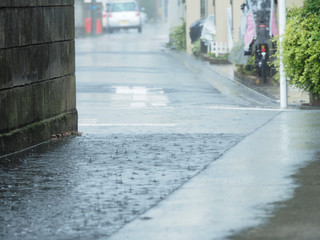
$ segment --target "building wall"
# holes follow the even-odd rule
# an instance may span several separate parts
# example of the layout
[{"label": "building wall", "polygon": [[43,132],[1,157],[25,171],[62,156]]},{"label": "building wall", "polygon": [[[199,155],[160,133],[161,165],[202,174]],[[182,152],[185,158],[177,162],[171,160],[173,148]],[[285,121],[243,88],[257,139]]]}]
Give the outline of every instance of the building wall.
[{"label": "building wall", "polygon": [[171,28],[181,24],[181,18],[185,19],[185,4],[182,3],[182,0],[169,0],[168,3],[168,22],[169,28]]},{"label": "building wall", "polygon": [[6,0],[0,0],[0,7],[0,156],[32,146],[51,139],[51,135],[64,131],[77,130],[77,120],[75,78],[74,18],[74,0],[26,0],[22,1]]},{"label": "building wall", "polygon": [[286,3],[288,7],[298,6],[299,7],[303,5],[303,1],[305,0],[286,0]]},{"label": "building wall", "polygon": [[80,36],[84,35],[85,31],[84,28],[85,30],[85,5],[84,0],[75,0],[75,6],[74,4],[75,12],[75,32],[76,36]]},{"label": "building wall", "polygon": [[233,0],[232,10],[233,14],[233,30],[232,28],[233,36],[233,40],[234,42],[238,42],[239,40],[239,29],[240,25],[241,11],[241,5],[245,2],[242,0]]},{"label": "building wall", "polygon": [[215,14],[214,9],[214,5],[213,4],[214,0],[208,0],[208,7],[207,5],[208,9],[208,15],[214,15]]},{"label": "building wall", "polygon": [[[228,42],[228,37],[227,10],[230,6],[230,0],[206,0],[207,5],[207,9],[206,11],[207,15],[214,14],[216,19],[216,40],[220,42]],[[191,41],[189,35],[189,28],[192,23],[197,20],[201,19],[201,0],[186,0],[186,24],[187,46],[187,52],[191,53],[192,46]],[[246,1],[242,0],[232,0],[232,32],[233,42],[239,41],[239,31],[241,11],[241,5]],[[169,23],[170,27],[174,26],[178,24],[178,4],[179,0],[169,0]],[[304,0],[287,0],[287,6],[302,6]],[[215,5],[213,4],[215,1]]]},{"label": "building wall", "polygon": [[192,47],[191,40],[189,34],[190,25],[201,18],[201,4],[200,0],[186,0],[186,28],[187,42],[186,47],[187,45],[187,52],[190,53],[192,52]]},{"label": "building wall", "polygon": [[[226,21],[223,20],[227,18],[227,15],[223,16],[222,15],[226,14],[226,8],[230,6],[228,3],[231,1],[221,0],[216,0],[217,10],[217,19],[216,17],[217,25],[217,40],[220,41],[226,41],[227,37],[227,23]],[[242,0],[232,0],[233,26],[232,30],[233,34],[233,41],[235,42],[239,41],[239,29],[240,23],[241,9],[241,5],[246,1]],[[302,6],[303,4],[303,0],[286,0],[287,5],[288,7],[297,6]]]},{"label": "building wall", "polygon": [[228,0],[215,0],[215,4],[216,10],[215,9],[216,27],[216,40],[219,42],[227,42],[227,36],[228,32],[227,25],[227,10],[229,6],[230,8],[230,1]]}]

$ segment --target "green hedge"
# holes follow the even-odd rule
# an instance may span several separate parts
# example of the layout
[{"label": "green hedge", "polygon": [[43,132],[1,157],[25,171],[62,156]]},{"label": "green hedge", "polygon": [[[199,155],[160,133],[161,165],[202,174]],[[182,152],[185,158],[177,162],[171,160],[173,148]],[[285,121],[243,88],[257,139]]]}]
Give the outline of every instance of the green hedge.
[{"label": "green hedge", "polygon": [[184,19],[180,19],[182,20],[182,22],[181,24],[170,29],[170,42],[179,50],[186,50],[186,23]]},{"label": "green hedge", "polygon": [[287,20],[286,31],[283,39],[283,43],[282,47],[283,51],[282,55],[284,64],[285,71],[291,85],[294,85],[311,93],[320,98],[320,9],[320,0],[305,0],[303,8],[293,8],[288,10],[287,15]]}]

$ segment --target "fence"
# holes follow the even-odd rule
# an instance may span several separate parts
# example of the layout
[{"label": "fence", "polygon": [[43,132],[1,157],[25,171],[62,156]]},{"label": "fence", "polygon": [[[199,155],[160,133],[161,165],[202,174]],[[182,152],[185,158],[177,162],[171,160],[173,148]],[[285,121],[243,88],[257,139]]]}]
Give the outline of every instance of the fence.
[{"label": "fence", "polygon": [[218,54],[227,54],[229,51],[228,43],[212,41],[207,43],[207,52],[210,53],[214,53],[216,57],[220,55]]}]

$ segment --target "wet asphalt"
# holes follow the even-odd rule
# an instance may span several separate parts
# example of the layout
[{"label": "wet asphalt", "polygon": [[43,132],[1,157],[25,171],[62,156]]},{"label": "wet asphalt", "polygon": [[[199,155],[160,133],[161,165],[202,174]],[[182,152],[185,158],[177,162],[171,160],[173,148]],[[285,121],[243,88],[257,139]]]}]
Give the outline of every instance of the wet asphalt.
[{"label": "wet asphalt", "polygon": [[[230,237],[236,239],[262,239],[271,228],[268,224],[256,231],[256,226],[264,226],[272,215],[276,226],[281,226],[275,207],[265,208],[277,201],[288,207],[284,202],[293,198],[295,189],[299,189],[296,181],[308,181],[296,172],[316,159],[318,124],[315,120],[320,113],[292,111],[288,114],[278,109],[277,103],[220,75],[209,68],[207,64],[182,53],[168,50],[164,45],[168,41],[167,28],[161,25],[145,26],[142,34],[133,31],[122,31],[93,38],[76,39],[77,108],[79,113],[79,129],[83,136],[67,138],[61,141],[48,143],[18,154],[0,159],[0,239],[109,239],[136,239],[153,239],[157,236],[173,239],[224,239]],[[185,189],[200,189],[197,178],[218,188],[207,189],[206,194],[211,202],[203,203],[202,211],[207,212],[202,228],[192,228],[194,221],[181,225],[193,233],[171,235],[167,228],[156,228],[166,221],[175,229],[175,222],[157,213],[153,215],[147,213],[160,206],[175,206],[170,200],[184,193]],[[308,159],[300,155],[293,161],[278,165],[268,162],[261,161],[245,172],[241,172],[238,166],[247,166],[246,157],[237,158],[250,151],[255,158],[273,151],[272,145],[263,152],[255,152],[250,146],[267,146],[276,138],[281,145],[281,136],[286,136],[285,143],[290,142],[290,138],[282,133],[294,130],[297,125],[302,133],[306,128],[312,136],[313,145],[306,150]],[[237,175],[251,178],[250,184],[257,184],[257,189],[262,186],[265,178],[260,177],[266,167],[273,173],[272,166],[285,170],[274,175],[274,185],[283,187],[269,187],[261,198],[254,198],[247,204],[237,204],[238,198],[253,195],[254,191],[241,191],[245,185]],[[179,217],[179,209],[187,213],[187,217],[196,221],[198,216],[188,204],[180,200],[179,207],[175,208]],[[309,117],[313,129],[291,119]],[[274,130],[277,123],[285,124],[284,117],[293,121],[289,128],[281,127],[279,131]],[[208,224],[216,221],[211,215],[219,216],[220,224],[217,230]],[[193,191],[193,197],[202,196],[202,192]],[[303,191],[298,202],[305,201]],[[228,185],[231,180],[242,184]],[[268,136],[264,142],[258,143],[264,136]],[[312,184],[318,176],[315,171]],[[277,162],[274,154],[271,158]],[[201,206],[201,201],[194,206]],[[196,186],[188,188],[189,184]]]}]

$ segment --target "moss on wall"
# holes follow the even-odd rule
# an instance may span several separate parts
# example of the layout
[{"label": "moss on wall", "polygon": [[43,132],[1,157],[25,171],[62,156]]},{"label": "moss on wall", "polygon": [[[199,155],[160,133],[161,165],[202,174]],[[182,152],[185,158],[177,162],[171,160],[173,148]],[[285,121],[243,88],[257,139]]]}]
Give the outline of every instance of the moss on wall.
[{"label": "moss on wall", "polygon": [[77,131],[77,120],[75,79],[74,15],[73,0],[0,0],[0,7],[0,156],[35,145],[50,139],[52,134],[64,131]]}]

